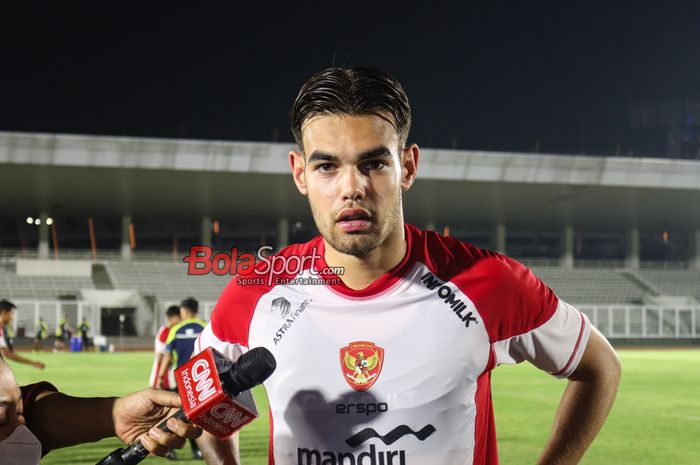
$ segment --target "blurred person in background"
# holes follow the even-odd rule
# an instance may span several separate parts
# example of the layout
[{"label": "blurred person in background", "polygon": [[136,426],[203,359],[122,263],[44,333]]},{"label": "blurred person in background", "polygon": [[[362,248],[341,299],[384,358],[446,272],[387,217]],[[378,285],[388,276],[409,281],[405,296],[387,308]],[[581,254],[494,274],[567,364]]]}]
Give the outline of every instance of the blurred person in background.
[{"label": "blurred person in background", "polygon": [[[169,357],[167,364],[167,370],[158,383],[157,380],[158,375],[161,371],[161,367],[165,362],[165,355],[168,354],[167,347],[167,340],[171,328],[182,321],[180,313],[180,308],[176,305],[170,305],[165,312],[166,320],[166,324],[161,326],[156,335],[154,345],[154,359],[149,381],[149,386],[163,389],[176,391],[176,387],[172,365],[172,361]],[[166,457],[170,460],[178,460],[175,451],[170,451]]]},{"label": "blurred person in background", "polygon": [[46,338],[48,333],[47,325],[43,317],[39,317],[39,319],[35,327],[35,335],[33,349],[36,351],[43,351],[43,342]]},{"label": "blurred person in background", "polygon": [[33,366],[39,369],[45,369],[45,364],[39,361],[32,360],[15,353],[14,348],[6,343],[5,332],[3,328],[10,327],[11,323],[14,318],[16,311],[16,307],[13,303],[3,299],[4,300],[0,300],[0,355],[7,359],[17,362]]},{"label": "blurred person in background", "polygon": [[[198,318],[198,301],[190,296],[182,301],[179,309],[181,321],[170,328],[166,341],[165,351],[161,360],[161,365],[156,380],[156,387],[161,388],[169,370],[172,365],[175,369],[179,368],[190,359],[194,351],[194,342],[207,324]],[[190,440],[192,451],[192,455],[194,459],[202,459],[202,454],[197,444],[194,440]],[[178,389],[175,385],[171,388]]]},{"label": "blurred person in background", "polygon": [[182,405],[178,394],[166,391],[147,389],[130,394],[124,397],[87,398],[73,397],[60,392],[47,381],[19,387],[10,368],[0,356],[0,465],[37,465],[43,455],[51,450],[99,440],[110,437],[117,437],[127,445],[139,440],[150,453],[163,456],[173,448],[181,448],[187,439],[199,437],[202,429],[177,419],[169,419],[167,425],[173,433],[167,433],[153,426],[169,416]]},{"label": "blurred person in background", "polygon": [[[166,320],[166,324],[160,327],[156,335],[154,346],[154,359],[149,381],[149,386],[154,387],[159,387],[163,389],[172,389],[175,387],[172,368],[172,364],[168,363],[165,375],[160,379],[160,383],[155,382],[160,372],[167,354],[167,340],[171,328],[181,322],[180,308],[176,305],[170,305],[165,312]],[[173,360],[168,356],[169,361]]]},{"label": "blurred person in background", "polygon": [[4,341],[6,345],[10,351],[14,351],[14,345],[15,339],[14,330],[11,324],[9,323],[1,328],[4,337]]},{"label": "blurred person in background", "polygon": [[78,328],[81,338],[81,343],[82,351],[89,351],[91,347],[91,342],[89,336],[90,328],[90,324],[84,316],[83,316],[79,325]]},{"label": "blurred person in background", "polygon": [[59,321],[55,333],[54,352],[63,351],[65,350],[66,342],[70,343],[71,332],[66,319],[65,314]]}]

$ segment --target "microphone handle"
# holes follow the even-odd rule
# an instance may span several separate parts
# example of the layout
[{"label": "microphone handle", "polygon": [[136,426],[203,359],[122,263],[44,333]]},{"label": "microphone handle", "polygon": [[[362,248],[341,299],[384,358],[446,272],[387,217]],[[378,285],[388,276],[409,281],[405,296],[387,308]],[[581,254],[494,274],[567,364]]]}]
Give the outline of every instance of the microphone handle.
[{"label": "microphone handle", "polygon": [[[146,458],[149,454],[148,450],[144,447],[140,441],[137,441],[127,448],[120,448],[115,450],[96,464],[97,465],[133,465],[137,464]],[[179,409],[177,412],[167,419],[163,420],[157,427],[167,433],[172,431],[167,426],[167,422],[169,418],[176,418],[186,422],[189,422],[183,410]]]}]

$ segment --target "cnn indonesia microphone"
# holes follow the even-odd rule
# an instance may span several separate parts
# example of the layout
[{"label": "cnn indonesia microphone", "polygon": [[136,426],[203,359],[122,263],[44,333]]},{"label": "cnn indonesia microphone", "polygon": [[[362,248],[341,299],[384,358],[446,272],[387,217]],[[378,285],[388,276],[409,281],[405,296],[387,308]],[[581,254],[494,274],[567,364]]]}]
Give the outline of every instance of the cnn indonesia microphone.
[{"label": "cnn indonesia microphone", "polygon": [[[220,439],[225,439],[257,417],[257,412],[253,398],[249,389],[264,382],[276,369],[276,362],[271,352],[263,347],[257,347],[243,354],[234,364],[215,349],[209,348],[199,353],[176,371],[175,376],[183,407],[172,416],[193,423]],[[127,448],[118,448],[95,465],[132,465],[141,462],[149,453],[138,440]],[[167,419],[157,426],[163,431],[170,432],[166,425]]]}]

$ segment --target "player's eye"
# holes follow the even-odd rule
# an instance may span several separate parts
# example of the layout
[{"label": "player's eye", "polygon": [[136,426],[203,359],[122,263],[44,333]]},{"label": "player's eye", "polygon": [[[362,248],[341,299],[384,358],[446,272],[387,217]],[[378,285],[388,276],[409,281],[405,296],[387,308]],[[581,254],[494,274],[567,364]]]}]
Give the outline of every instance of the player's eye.
[{"label": "player's eye", "polygon": [[385,167],[386,165],[385,161],[379,160],[370,160],[364,164],[364,168],[369,171],[374,171],[379,170]]},{"label": "player's eye", "polygon": [[334,165],[331,163],[322,163],[315,166],[315,169],[324,173],[326,173],[330,172],[334,169]]}]

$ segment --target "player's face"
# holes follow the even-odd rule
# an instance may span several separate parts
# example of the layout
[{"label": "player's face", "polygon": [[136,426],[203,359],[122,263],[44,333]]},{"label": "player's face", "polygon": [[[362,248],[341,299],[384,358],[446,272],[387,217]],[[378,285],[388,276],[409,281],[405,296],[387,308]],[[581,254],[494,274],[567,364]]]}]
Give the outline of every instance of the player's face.
[{"label": "player's face", "polygon": [[308,196],[315,223],[327,243],[341,253],[359,257],[366,257],[373,251],[385,244],[392,235],[403,234],[402,191],[409,188],[415,176],[415,165],[417,161],[417,146],[401,149],[398,134],[392,125],[380,117],[372,116],[323,115],[314,117],[305,122],[302,131],[304,153],[290,152],[290,161],[295,181],[301,193]]},{"label": "player's face", "polygon": [[12,320],[14,316],[14,314],[16,310],[14,309],[10,309],[12,310],[4,311],[0,312],[0,322],[3,325],[9,324]]}]

